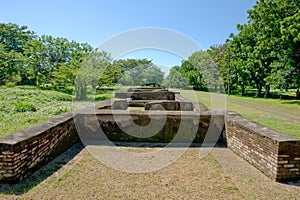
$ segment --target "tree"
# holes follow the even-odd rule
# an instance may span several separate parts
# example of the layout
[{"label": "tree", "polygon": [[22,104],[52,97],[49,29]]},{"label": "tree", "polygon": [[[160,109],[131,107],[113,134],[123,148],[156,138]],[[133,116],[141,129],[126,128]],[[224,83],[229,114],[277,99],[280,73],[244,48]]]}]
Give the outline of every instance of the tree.
[{"label": "tree", "polygon": [[230,37],[233,39],[228,43],[230,50],[231,63],[230,64],[231,70],[230,74],[233,75],[232,79],[237,85],[241,87],[243,97],[245,94],[245,86],[252,85],[258,89],[257,96],[261,96],[262,87],[265,84],[264,79],[265,77],[263,68],[260,64],[259,60],[257,60],[257,55],[253,52],[256,44],[256,35],[254,30],[251,25],[238,25],[239,34],[235,36],[232,34]]},{"label": "tree", "polygon": [[0,84],[4,84],[4,83],[13,81],[14,82],[19,82],[21,77],[20,76],[20,72],[24,63],[25,63],[25,58],[23,54],[24,52],[24,46],[28,43],[34,40],[35,36],[34,32],[28,30],[26,26],[19,26],[15,24],[9,23],[8,24],[0,23],[0,80]]},{"label": "tree", "polygon": [[200,71],[197,67],[190,62],[186,60],[187,61],[183,61],[180,67],[180,72],[188,82],[193,88],[193,89],[198,90],[205,90],[206,87],[202,77],[202,75]]},{"label": "tree", "polygon": [[7,82],[19,82],[21,78],[19,72],[23,64],[24,60],[22,54],[18,53],[13,50],[12,50],[8,52],[6,51],[4,46],[0,44],[0,84],[3,84]]},{"label": "tree", "polygon": [[83,100],[87,98],[87,87],[90,86],[94,87],[98,85],[99,80],[105,71],[107,67],[111,65],[112,60],[110,56],[107,52],[102,51],[98,51],[98,49],[97,49],[93,51],[92,51],[83,61],[80,65],[80,66],[76,74],[75,85],[75,91],[76,99]]},{"label": "tree", "polygon": [[189,88],[189,84],[187,79],[181,74],[180,70],[180,66],[175,66],[171,68],[170,72],[166,78],[165,78],[163,82],[163,86],[170,88],[174,88],[187,89]]},{"label": "tree", "polygon": [[160,68],[154,65],[150,67],[144,72],[142,80],[142,84],[156,83],[160,85],[162,84],[164,77],[164,72],[162,72]]},{"label": "tree", "polygon": [[69,42],[66,38],[55,38],[51,36],[46,36],[44,35],[39,38],[28,43],[25,47],[24,53],[27,58],[27,64],[24,68],[23,82],[27,82],[38,86],[43,84],[50,83],[55,85],[64,86],[68,85],[74,81],[74,77],[79,66],[79,65],[87,54],[91,52],[92,48],[90,45],[84,44],[80,44],[73,41]]},{"label": "tree", "polygon": [[224,86],[226,87],[229,94],[230,94],[230,90],[234,85],[235,87],[236,80],[236,76],[234,72],[233,74],[233,71],[230,66],[231,65],[230,60],[230,58],[232,55],[230,48],[230,43],[228,42],[224,43],[226,44],[216,45],[212,45],[207,51],[211,57],[217,67],[217,69],[219,69],[220,76],[221,76],[224,82]]},{"label": "tree", "polygon": [[[206,88],[210,91],[222,91],[224,87],[224,83],[221,76],[220,75],[220,70],[218,66],[216,65],[208,51],[200,51],[192,54],[188,59],[189,63],[193,66],[194,66],[194,71],[195,75],[193,74],[192,78],[198,78],[195,80],[199,81],[197,82],[200,86],[200,90]],[[187,74],[189,70],[184,70]],[[183,69],[184,69],[184,65],[182,65]],[[196,75],[199,74],[198,76]]]},{"label": "tree", "polygon": [[281,23],[280,30],[282,35],[281,40],[282,47],[283,65],[285,66],[281,72],[280,70],[280,77],[283,77],[284,81],[288,84],[295,83],[298,88],[300,87],[300,28],[299,24],[300,18],[300,10],[298,10],[298,12],[291,16],[285,18]]},{"label": "tree", "polygon": [[[119,83],[126,85],[142,85],[150,81],[151,82],[152,81],[161,83],[163,79],[163,74],[159,68],[152,63],[152,61],[145,59],[128,59],[124,60],[119,60],[115,61],[113,65],[115,65],[119,66],[122,70],[123,74],[122,76],[123,76],[119,81]],[[147,72],[149,71],[153,73],[153,74]]]},{"label": "tree", "polygon": [[99,78],[98,85],[101,86],[113,86],[119,83],[119,81],[122,77],[124,73],[123,74],[122,68],[118,65],[111,64],[109,65],[108,65],[104,72],[103,72]]},{"label": "tree", "polygon": [[[298,34],[296,26],[297,22],[297,15],[300,5],[298,0],[259,0],[252,9],[248,11],[248,24],[236,26],[240,32],[235,36],[231,36],[232,40],[230,46],[235,55],[234,57],[235,71],[238,75],[238,81],[240,85],[247,84],[256,84],[258,91],[257,96],[261,96],[261,91],[264,86],[265,88],[265,97],[270,96],[270,86],[281,87],[285,84],[285,88],[291,81],[290,76],[292,69],[297,72],[295,65],[298,64],[290,62],[299,56],[291,57],[299,48],[299,44],[293,43]],[[288,35],[293,32],[295,36],[289,37]],[[290,31],[288,27],[291,27]]]},{"label": "tree", "polygon": [[6,52],[9,52],[13,50],[14,52],[23,53],[24,51],[24,46],[29,42],[36,38],[35,32],[28,30],[27,26],[20,26],[16,24],[8,23],[9,24],[1,23],[0,24],[0,44],[3,45]]},{"label": "tree", "polygon": [[74,86],[74,82],[76,78],[76,74],[79,68],[83,61],[89,54],[92,50],[91,46],[85,43],[78,43],[74,41],[72,41],[68,44],[68,48],[67,50],[69,53],[68,60],[65,62],[59,63],[57,67],[54,68],[51,74],[51,81],[49,82],[55,86],[63,87],[70,86]]},{"label": "tree", "polygon": [[35,85],[37,86],[45,82],[45,79],[48,78],[50,73],[52,69],[51,66],[50,59],[47,55],[47,48],[39,38],[38,40],[34,40],[27,44],[24,53],[27,59],[27,61],[23,68],[22,72],[22,83],[26,84]]}]

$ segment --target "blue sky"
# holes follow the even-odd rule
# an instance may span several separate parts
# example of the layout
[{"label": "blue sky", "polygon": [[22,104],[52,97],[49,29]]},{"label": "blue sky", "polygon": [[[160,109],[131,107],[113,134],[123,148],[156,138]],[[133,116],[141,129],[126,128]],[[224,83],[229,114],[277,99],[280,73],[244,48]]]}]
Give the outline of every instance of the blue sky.
[{"label": "blue sky", "polygon": [[[236,27],[237,24],[242,24],[247,22],[247,10],[252,8],[256,0],[168,0],[100,0],[53,0],[49,1],[33,0],[1,0],[0,15],[0,22],[5,23],[9,22],[16,23],[20,25],[27,25],[29,29],[34,31],[39,35],[45,34],[57,37],[63,37],[80,42],[86,42],[96,47],[104,41],[116,34],[133,29],[147,27],[155,27],[171,29],[184,34],[194,40],[205,49],[209,48],[211,45],[224,43],[229,34],[237,32]],[[180,63],[182,58],[171,54],[148,50],[144,51],[134,52],[123,57],[147,57],[157,64],[169,67]]]}]

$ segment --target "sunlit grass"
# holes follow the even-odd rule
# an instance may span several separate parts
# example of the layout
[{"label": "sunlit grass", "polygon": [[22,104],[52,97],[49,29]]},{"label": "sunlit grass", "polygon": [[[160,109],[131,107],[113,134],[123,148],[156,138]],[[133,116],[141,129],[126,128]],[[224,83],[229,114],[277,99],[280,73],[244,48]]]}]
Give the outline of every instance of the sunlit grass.
[{"label": "sunlit grass", "polygon": [[129,107],[128,110],[135,110],[140,111],[144,111],[144,107]]},{"label": "sunlit grass", "polygon": [[[35,87],[25,86],[19,86],[17,87],[0,87],[0,137],[7,135],[26,128],[43,121],[54,117],[63,113],[71,110],[74,106],[71,94],[48,90],[42,90]],[[87,101],[80,105],[87,106],[111,97],[111,91],[98,91],[95,95],[96,101]]]},{"label": "sunlit grass", "polygon": [[[246,118],[257,122],[278,131],[295,137],[300,138],[300,100],[290,100],[272,99],[264,98],[244,97],[231,95],[231,96],[217,94],[213,94],[206,92],[195,91],[187,90],[180,90],[181,94],[185,97],[195,101],[201,102],[209,108],[225,108],[236,112],[240,114]],[[213,95],[213,98],[210,96]]]}]

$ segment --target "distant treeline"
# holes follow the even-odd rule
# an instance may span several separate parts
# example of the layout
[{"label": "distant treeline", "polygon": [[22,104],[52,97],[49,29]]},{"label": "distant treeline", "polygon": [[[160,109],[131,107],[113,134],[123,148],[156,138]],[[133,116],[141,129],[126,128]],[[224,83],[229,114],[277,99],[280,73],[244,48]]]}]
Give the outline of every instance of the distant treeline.
[{"label": "distant treeline", "polygon": [[[165,84],[171,87],[185,87],[189,85],[196,89],[222,90],[224,87],[227,91],[239,89],[244,96],[246,87],[257,88],[257,96],[261,96],[270,97],[270,88],[279,89],[300,88],[300,82],[300,0],[258,0],[252,9],[248,11],[248,23],[243,25],[237,25],[238,35],[231,34],[224,44],[212,46],[209,50],[201,52],[197,52],[192,55],[179,66],[173,67],[170,74],[165,81]],[[176,77],[185,77],[187,81]],[[263,95],[262,89],[266,90]],[[220,77],[224,81],[219,81]]]},{"label": "distant treeline", "polygon": [[22,84],[40,86],[48,86],[60,88],[75,86],[76,98],[85,98],[87,87],[112,86],[117,84],[130,85],[141,85],[149,83],[155,83],[162,84],[167,87],[178,88],[192,88],[198,90],[223,91],[240,90],[243,96],[246,88],[257,88],[257,96],[269,97],[271,88],[278,89],[300,88],[300,82],[300,0],[259,0],[248,13],[248,23],[243,25],[237,25],[238,35],[230,34],[225,43],[211,46],[207,51],[194,52],[187,60],[182,61],[181,65],[172,67],[168,75],[164,80],[164,73],[148,59],[112,60],[109,53],[93,49],[89,44],[70,41],[65,38],[57,38],[45,35],[39,36],[25,26],[20,26],[16,24],[0,24],[0,85],[11,85]]},{"label": "distant treeline", "polygon": [[142,85],[148,83],[162,83],[164,75],[160,68],[154,65],[151,60],[143,59],[112,60],[109,53],[101,51],[95,50],[88,44],[84,43],[78,43],[75,41],[69,41],[65,38],[57,38],[45,35],[39,36],[25,26],[10,23],[6,24],[0,23],[0,85],[31,85],[43,87],[45,86],[60,89],[72,86],[75,86],[76,98],[85,98],[88,85],[94,88],[98,86],[111,86],[116,84],[131,85]]}]

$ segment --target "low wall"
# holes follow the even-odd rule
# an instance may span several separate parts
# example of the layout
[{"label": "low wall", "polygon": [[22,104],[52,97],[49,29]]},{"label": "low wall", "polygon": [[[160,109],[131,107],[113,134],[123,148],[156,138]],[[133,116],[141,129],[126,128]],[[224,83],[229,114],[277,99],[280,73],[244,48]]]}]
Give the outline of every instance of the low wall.
[{"label": "low wall", "polygon": [[[137,111],[125,111],[117,110],[113,111],[107,110],[98,110],[96,114],[81,113],[76,116],[76,123],[80,131],[80,138],[86,141],[101,141],[107,138],[112,141],[141,142],[157,142],[168,143],[172,141],[179,143],[190,142],[203,143],[201,142],[210,143],[218,142],[220,140],[220,134],[223,128],[224,122],[224,115],[214,115],[212,116],[210,112],[203,113],[200,115],[194,112],[182,111],[165,111],[165,116],[160,112],[151,112],[145,111],[141,112]],[[152,135],[147,135],[149,133]]]},{"label": "low wall", "polygon": [[140,87],[136,88],[130,88],[126,91],[131,92],[138,92],[153,91],[170,91],[167,89],[162,88],[148,87]]},{"label": "low wall", "polygon": [[145,110],[162,110],[179,111],[194,111],[194,108],[192,103],[188,101],[178,101],[160,100],[155,100],[157,101],[153,101],[146,103],[145,104]]},{"label": "low wall", "polygon": [[159,91],[152,90],[154,91],[146,91],[140,92],[142,91],[132,92],[116,92],[115,94],[115,98],[120,98],[124,99],[126,98],[130,98],[133,100],[175,100],[175,96],[174,92],[167,91],[163,90],[157,90]]},{"label": "low wall", "polygon": [[26,129],[7,136],[0,139],[0,182],[16,182],[44,164],[70,147],[78,140],[78,136],[75,127],[73,119],[73,114],[70,112],[61,115],[58,117],[48,120]]},{"label": "low wall", "polygon": [[226,116],[226,130],[227,146],[238,155],[246,160],[254,166],[272,179],[277,181],[296,180],[300,179],[300,140],[296,138],[285,135],[244,118],[233,112],[229,112]]}]

